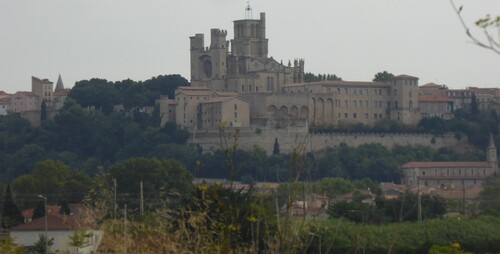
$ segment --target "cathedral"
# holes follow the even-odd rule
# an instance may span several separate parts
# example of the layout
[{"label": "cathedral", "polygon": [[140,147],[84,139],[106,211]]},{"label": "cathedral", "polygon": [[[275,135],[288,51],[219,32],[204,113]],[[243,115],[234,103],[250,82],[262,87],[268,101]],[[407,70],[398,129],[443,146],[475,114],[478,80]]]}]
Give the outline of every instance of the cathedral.
[{"label": "cathedral", "polygon": [[190,37],[190,71],[191,87],[181,87],[176,92],[175,122],[188,129],[209,129],[216,128],[222,123],[238,127],[258,127],[279,128],[293,126],[305,127],[310,126],[349,124],[359,124],[372,125],[378,121],[386,119],[394,120],[409,125],[417,125],[419,118],[418,91],[418,78],[407,75],[399,75],[386,82],[330,81],[304,83],[304,59],[297,59],[284,63],[268,56],[268,38],[266,38],[266,13],[260,13],[259,19],[246,18],[234,21],[233,39],[227,40],[227,30],[211,29],[210,45],[206,47],[203,33]]}]

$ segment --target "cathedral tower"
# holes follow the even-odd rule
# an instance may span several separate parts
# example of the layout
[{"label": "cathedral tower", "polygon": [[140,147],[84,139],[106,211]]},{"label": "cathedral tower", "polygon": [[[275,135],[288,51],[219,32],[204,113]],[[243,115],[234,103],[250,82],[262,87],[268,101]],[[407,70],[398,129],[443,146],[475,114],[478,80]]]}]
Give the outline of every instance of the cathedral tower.
[{"label": "cathedral tower", "polygon": [[234,38],[231,42],[231,51],[233,55],[237,55],[246,56],[267,58],[268,52],[268,39],[266,39],[266,23],[265,13],[260,13],[260,20],[251,19],[247,19],[239,20],[234,21]]}]

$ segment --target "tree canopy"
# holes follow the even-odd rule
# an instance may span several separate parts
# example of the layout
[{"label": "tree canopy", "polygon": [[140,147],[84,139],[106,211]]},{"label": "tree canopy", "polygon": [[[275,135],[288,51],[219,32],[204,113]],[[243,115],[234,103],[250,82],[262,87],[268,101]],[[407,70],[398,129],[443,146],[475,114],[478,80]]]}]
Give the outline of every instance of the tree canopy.
[{"label": "tree canopy", "polygon": [[392,79],[394,76],[393,74],[386,71],[382,71],[384,72],[379,72],[375,74],[373,81],[376,82],[386,82]]}]

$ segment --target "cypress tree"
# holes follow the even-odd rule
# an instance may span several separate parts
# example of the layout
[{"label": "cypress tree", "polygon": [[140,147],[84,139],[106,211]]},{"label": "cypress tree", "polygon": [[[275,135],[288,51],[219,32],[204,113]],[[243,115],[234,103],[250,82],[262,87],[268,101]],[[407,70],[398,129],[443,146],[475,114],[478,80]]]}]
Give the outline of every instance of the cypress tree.
[{"label": "cypress tree", "polygon": [[71,212],[68,202],[66,200],[62,200],[61,205],[61,207],[59,213],[62,215],[70,215],[71,213]]},{"label": "cypress tree", "polygon": [[34,210],[32,220],[34,220],[45,216],[45,210],[46,212],[45,206],[45,202],[43,200],[38,202]]},{"label": "cypress tree", "polygon": [[11,184],[8,184],[4,195],[4,200],[2,214],[2,227],[6,229],[8,229],[16,225],[23,223],[24,219],[20,210],[14,202],[14,200],[10,185]]},{"label": "cypress tree", "polygon": [[279,146],[278,140],[276,137],[275,140],[273,150],[273,155],[279,155],[280,153],[280,144]]}]

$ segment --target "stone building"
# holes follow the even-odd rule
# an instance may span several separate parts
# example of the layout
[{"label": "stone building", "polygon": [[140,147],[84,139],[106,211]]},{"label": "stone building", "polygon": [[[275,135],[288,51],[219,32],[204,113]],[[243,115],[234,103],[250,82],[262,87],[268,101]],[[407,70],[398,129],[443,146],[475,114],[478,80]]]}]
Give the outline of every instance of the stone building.
[{"label": "stone building", "polygon": [[268,56],[268,40],[266,36],[266,15],[262,12],[259,19],[248,18],[234,21],[234,39],[226,41],[227,31],[216,29],[211,29],[211,42],[209,48],[204,45],[204,35],[200,34],[190,37],[191,75],[191,88],[180,88],[176,93],[176,123],[189,129],[207,126],[204,122],[197,122],[197,120],[208,121],[195,116],[202,113],[199,106],[203,102],[217,96],[209,96],[219,92],[234,92],[242,99],[249,102],[249,112],[238,111],[238,117],[248,113],[251,126],[275,127],[319,125],[325,124],[330,125],[363,123],[369,126],[380,120],[389,119],[410,125],[416,125],[419,119],[418,86],[418,78],[406,75],[400,75],[387,82],[362,82],[328,81],[304,83],[304,60],[296,59],[285,64]]},{"label": "stone building", "polygon": [[431,95],[420,95],[419,98],[420,114],[421,118],[427,118],[436,117],[444,119],[449,120],[453,118],[453,99],[444,95],[435,94]]},{"label": "stone building", "polygon": [[200,113],[198,121],[199,124],[198,129],[211,129],[218,128],[222,124],[232,127],[247,127],[250,125],[249,112],[249,103],[245,100],[236,96],[222,96],[220,97],[215,97],[200,104]]},{"label": "stone building", "polygon": [[403,177],[402,182],[409,186],[422,185],[422,186],[448,189],[478,186],[482,185],[487,178],[498,175],[498,169],[497,150],[491,134],[489,144],[487,151],[487,160],[482,162],[481,161],[473,162],[409,162],[403,165],[402,168]]},{"label": "stone building", "polygon": [[19,91],[11,95],[11,98],[9,107],[9,113],[18,113],[32,111],[39,111],[40,109],[41,104],[38,96],[32,92],[24,91]]}]

